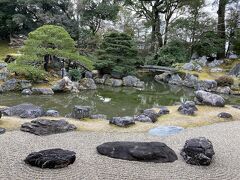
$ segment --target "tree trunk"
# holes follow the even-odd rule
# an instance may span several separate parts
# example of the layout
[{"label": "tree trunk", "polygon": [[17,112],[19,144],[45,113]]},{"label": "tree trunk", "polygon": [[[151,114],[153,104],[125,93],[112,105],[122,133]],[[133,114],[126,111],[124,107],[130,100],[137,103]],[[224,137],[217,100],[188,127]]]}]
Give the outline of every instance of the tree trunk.
[{"label": "tree trunk", "polygon": [[226,42],[225,25],[225,17],[226,5],[228,0],[219,0],[219,5],[217,13],[218,13],[218,24],[217,28],[218,36],[222,41],[221,45],[220,50],[217,54],[217,58],[220,59],[225,58],[225,46]]}]

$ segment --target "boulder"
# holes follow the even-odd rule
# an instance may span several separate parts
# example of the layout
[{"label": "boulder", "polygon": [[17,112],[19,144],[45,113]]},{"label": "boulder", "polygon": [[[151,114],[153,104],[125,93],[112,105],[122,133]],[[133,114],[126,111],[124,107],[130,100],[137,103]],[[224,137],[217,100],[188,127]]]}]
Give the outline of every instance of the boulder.
[{"label": "boulder", "polygon": [[168,82],[169,84],[178,85],[182,85],[183,80],[182,79],[178,74],[173,74],[169,80]]},{"label": "boulder", "polygon": [[194,75],[190,74],[187,73],[183,81],[182,80],[182,85],[190,88],[194,88],[197,87],[198,83],[198,77]]},{"label": "boulder", "polygon": [[123,85],[128,87],[132,87],[143,88],[144,86],[144,82],[137,78],[138,77],[132,76],[126,76],[128,77],[124,77],[123,80]]},{"label": "boulder", "polygon": [[93,76],[93,73],[89,71],[86,71],[84,75],[85,78],[91,78],[92,80]]},{"label": "boulder", "polygon": [[224,87],[217,87],[216,92],[222,94],[232,94],[232,91],[230,87],[226,86]]},{"label": "boulder", "polygon": [[178,159],[177,156],[174,151],[165,144],[160,142],[107,142],[97,147],[97,151],[102,155],[107,156],[113,158],[134,161],[154,162],[157,163],[167,163],[176,161]]},{"label": "boulder", "polygon": [[212,73],[223,72],[223,69],[221,68],[219,68],[215,67],[217,68],[213,68],[209,71]]},{"label": "boulder", "polygon": [[80,80],[79,83],[79,88],[77,89],[82,90],[93,90],[97,89],[97,87],[93,79],[89,78],[84,78]]},{"label": "boulder", "polygon": [[117,79],[109,78],[111,79],[107,79],[105,82],[105,86],[106,85],[114,87],[121,87],[123,85],[123,81],[121,79]]},{"label": "boulder", "polygon": [[233,105],[232,107],[240,110],[240,105]]},{"label": "boulder", "polygon": [[184,128],[176,126],[160,126],[149,130],[149,132],[148,132],[150,135],[163,137],[176,134],[182,131],[183,129],[184,131]]},{"label": "boulder", "polygon": [[93,114],[95,115],[90,115],[90,119],[102,119],[106,120],[107,118],[107,116],[103,114]]},{"label": "boulder", "polygon": [[26,89],[22,90],[21,94],[24,95],[32,95],[33,91],[32,93],[31,89]]},{"label": "boulder", "polygon": [[216,59],[207,65],[210,66],[208,67],[214,68],[218,66],[219,66],[225,62],[222,60],[216,60]]},{"label": "boulder", "polygon": [[135,123],[134,119],[135,118],[131,117],[125,116],[127,117],[114,117],[110,120],[109,121],[110,124],[113,124],[120,127],[127,127],[131,125],[134,125]]},{"label": "boulder", "polygon": [[32,87],[32,83],[31,85],[30,81],[24,80],[11,79],[5,82],[1,85],[2,89],[3,92],[10,91],[19,91],[24,89],[28,89]]},{"label": "boulder", "polygon": [[237,64],[230,70],[229,75],[236,76],[236,77],[240,77],[240,63]]},{"label": "boulder", "polygon": [[45,168],[54,169],[67,167],[69,165],[74,163],[76,158],[76,154],[75,152],[61,149],[49,149],[47,150],[40,151],[38,152],[34,152],[28,155],[24,161],[26,163],[32,166],[35,166],[41,168]]},{"label": "boulder", "polygon": [[54,120],[36,119],[38,120],[34,120],[29,123],[29,122],[22,124],[20,130],[26,132],[41,136],[54,134],[67,132],[70,131],[76,130],[77,128],[75,125],[71,124],[64,120]]},{"label": "boulder", "polygon": [[207,65],[207,57],[206,56],[202,56],[202,57],[194,61],[196,62],[196,63],[203,67]]},{"label": "boulder", "polygon": [[214,80],[202,80],[198,82],[197,87],[198,90],[211,91],[216,91],[217,86],[217,82]]},{"label": "boulder", "polygon": [[139,114],[141,115],[134,116],[134,120],[136,121],[143,122],[149,122],[153,123],[157,121],[157,118],[150,117],[144,114]]},{"label": "boulder", "polygon": [[5,133],[6,131],[6,129],[4,128],[0,128],[0,135]]},{"label": "boulder", "polygon": [[52,89],[50,88],[32,88],[32,93],[35,95],[54,95],[54,93]]},{"label": "boulder", "polygon": [[230,119],[234,117],[229,113],[223,112],[221,113],[219,113],[218,116],[220,118],[226,119]]},{"label": "boulder", "polygon": [[195,67],[193,63],[186,63],[181,67],[185,70],[191,71],[195,70]]},{"label": "boulder", "polygon": [[231,59],[238,59],[238,56],[235,54],[230,54],[228,58]]},{"label": "boulder", "polygon": [[9,75],[9,72],[7,68],[7,64],[3,63],[0,63],[0,80],[6,81]]},{"label": "boulder", "polygon": [[78,92],[77,88],[78,90],[78,84],[76,88],[76,84],[71,81],[68,77],[64,77],[64,78],[58,81],[52,88],[53,91],[56,92],[72,92],[77,90]]},{"label": "boulder", "polygon": [[48,110],[45,115],[51,117],[59,117],[60,115],[58,111],[54,110]]},{"label": "boulder", "polygon": [[0,63],[0,70],[1,70],[7,67],[7,63]]},{"label": "boulder", "polygon": [[224,98],[219,95],[211,93],[204,91],[200,90],[195,92],[196,99],[198,103],[208,105],[219,107],[223,107],[225,106],[225,102]]},{"label": "boulder", "polygon": [[170,113],[169,109],[167,107],[161,106],[156,108],[158,109],[158,115],[165,115]]},{"label": "boulder", "polygon": [[159,114],[160,110],[161,109],[157,110],[152,108],[153,109],[148,109],[144,110],[142,115],[146,115],[145,116],[150,118],[151,119],[151,123],[152,121],[153,123],[157,121],[161,114]]},{"label": "boulder", "polygon": [[203,137],[199,137],[201,138],[196,138],[187,140],[183,148],[180,153],[183,158],[186,162],[186,163],[194,165],[201,165],[205,166],[210,165],[210,164],[215,153],[213,147],[212,143],[207,139]]},{"label": "boulder", "polygon": [[191,101],[187,101],[183,103],[182,103],[180,107],[179,106],[178,110],[181,114],[188,115],[193,115],[196,113],[194,112],[198,110],[195,104],[195,102]]},{"label": "boulder", "polygon": [[159,82],[163,82],[168,83],[171,77],[171,73],[169,73],[165,72],[165,73],[158,75],[157,75],[154,77],[155,81]]},{"label": "boulder", "polygon": [[3,115],[8,116],[18,116],[22,118],[36,118],[44,115],[45,113],[43,109],[41,107],[33,105],[34,104],[22,104],[18,105],[4,109],[5,110],[2,110]]},{"label": "boulder", "polygon": [[98,84],[104,84],[106,80],[111,78],[112,77],[108,74],[106,74],[101,77],[103,78],[96,77],[95,79],[95,83]]},{"label": "boulder", "polygon": [[71,114],[71,117],[77,119],[89,118],[91,114],[91,107],[87,106],[74,106],[73,110]]}]

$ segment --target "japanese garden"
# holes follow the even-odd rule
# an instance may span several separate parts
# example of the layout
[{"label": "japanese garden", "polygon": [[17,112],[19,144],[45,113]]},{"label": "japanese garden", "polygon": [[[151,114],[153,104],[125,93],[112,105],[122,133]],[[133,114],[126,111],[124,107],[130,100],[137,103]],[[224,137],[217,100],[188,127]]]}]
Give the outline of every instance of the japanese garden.
[{"label": "japanese garden", "polygon": [[155,0],[144,1],[134,0],[1,0],[0,5],[0,159],[0,179],[17,179],[22,180],[45,179],[68,180],[81,179],[104,179],[108,180],[137,179],[143,180],[154,179],[188,180],[193,179],[240,179],[238,162],[240,161],[240,132],[240,2],[236,0]]}]

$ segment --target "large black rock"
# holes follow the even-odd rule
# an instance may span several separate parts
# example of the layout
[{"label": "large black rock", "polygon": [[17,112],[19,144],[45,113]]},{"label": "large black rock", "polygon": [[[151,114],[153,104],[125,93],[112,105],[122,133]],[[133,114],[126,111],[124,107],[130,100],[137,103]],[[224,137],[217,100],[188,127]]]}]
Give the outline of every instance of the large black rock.
[{"label": "large black rock", "polygon": [[210,165],[211,162],[214,154],[215,154],[212,143],[207,139],[203,137],[199,137],[201,138],[194,138],[186,141],[185,145],[180,154],[188,164],[197,165],[201,165],[205,166]]},{"label": "large black rock", "polygon": [[44,115],[44,111],[42,107],[36,106],[32,104],[21,104],[19,105],[18,105],[4,109],[3,111],[2,109],[2,114],[6,116],[18,116],[22,118],[36,118]]},{"label": "large black rock", "polygon": [[75,125],[71,124],[64,120],[57,120],[59,121],[54,120],[50,120],[38,119],[39,120],[34,120],[29,123],[28,122],[23,124],[22,125],[20,129],[22,131],[32,133],[36,135],[48,135],[53,134],[62,133],[75,130],[78,128]]},{"label": "large black rock", "polygon": [[41,168],[48,168],[52,169],[61,168],[67,167],[68,165],[73,164],[76,158],[76,153],[72,151],[65,150],[59,149],[48,149],[50,150],[45,150],[37,152],[34,152],[28,155],[26,159],[24,160],[25,162],[26,163],[32,166],[35,166]]},{"label": "large black rock", "polygon": [[101,154],[109,157],[114,158],[132,161],[140,161],[151,162],[162,163],[173,162],[177,160],[177,156],[174,151],[165,144],[164,143],[156,142],[107,142],[97,147],[97,151]]}]

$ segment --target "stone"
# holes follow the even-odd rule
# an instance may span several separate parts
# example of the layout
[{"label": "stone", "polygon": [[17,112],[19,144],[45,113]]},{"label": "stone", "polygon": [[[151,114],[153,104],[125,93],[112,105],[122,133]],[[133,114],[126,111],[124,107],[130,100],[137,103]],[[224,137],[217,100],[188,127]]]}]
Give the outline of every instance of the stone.
[{"label": "stone", "polygon": [[7,63],[0,63],[0,70],[6,68],[7,67]]},{"label": "stone", "polygon": [[217,86],[217,82],[214,80],[202,80],[198,82],[197,86],[197,90],[212,91],[216,91]]},{"label": "stone", "polygon": [[174,135],[182,131],[183,129],[184,131],[184,128],[176,126],[160,126],[149,130],[148,132],[150,135],[163,137],[171,135]]},{"label": "stone", "polygon": [[202,57],[196,60],[196,63],[203,67],[207,65],[207,57],[206,56],[202,56]]},{"label": "stone", "polygon": [[29,123],[29,122],[22,124],[20,130],[26,132],[27,132],[40,136],[50,135],[53,134],[64,133],[70,131],[76,130],[77,128],[75,125],[71,124],[70,124],[65,120],[52,120],[40,119],[36,119],[38,120],[34,120]]},{"label": "stone", "polygon": [[230,114],[230,113],[222,112],[223,113],[219,113],[218,116],[219,118],[230,119],[234,117]]},{"label": "stone", "polygon": [[17,91],[25,89],[30,89],[32,87],[32,83],[31,85],[30,81],[24,80],[11,79],[5,82],[1,85],[2,89],[3,92],[12,91]]},{"label": "stone", "polygon": [[111,79],[107,79],[105,82],[105,86],[106,85],[114,87],[121,87],[123,85],[123,81],[121,79],[117,79],[109,78]]},{"label": "stone", "polygon": [[132,76],[126,76],[128,77],[124,77],[123,80],[123,85],[128,87],[132,87],[143,88],[144,86],[144,82],[137,78],[138,77]]},{"label": "stone", "polygon": [[91,107],[87,106],[74,106],[73,110],[71,114],[71,117],[77,119],[89,118],[91,114]]},{"label": "stone", "polygon": [[3,115],[8,116],[18,116],[22,118],[36,118],[44,115],[45,113],[43,109],[44,108],[42,108],[38,106],[36,106],[32,104],[22,104],[18,105],[4,109],[5,110],[2,110]]},{"label": "stone", "polygon": [[4,128],[0,128],[0,135],[5,133],[6,131],[6,129]]},{"label": "stone", "polygon": [[154,77],[155,81],[159,82],[163,82],[168,83],[171,77],[171,73],[169,73],[165,72],[165,73],[158,75],[157,75]]},{"label": "stone", "polygon": [[159,110],[159,111],[158,111],[152,108],[153,109],[147,109],[143,111],[143,115],[144,115],[150,118],[151,119],[151,123],[152,121],[153,123],[157,121],[160,116],[159,112],[160,112],[160,109]]},{"label": "stone", "polygon": [[195,67],[193,63],[185,63],[182,67],[184,70],[191,71],[195,70]]},{"label": "stone", "polygon": [[167,107],[161,106],[156,108],[159,110],[158,115],[165,115],[170,113],[169,109]]},{"label": "stone", "polygon": [[228,58],[231,59],[238,59],[238,56],[235,54],[230,54]]},{"label": "stone", "polygon": [[208,67],[214,68],[224,63],[224,61],[222,60],[216,60],[216,59],[207,65],[210,66]]},{"label": "stone", "polygon": [[195,92],[196,99],[198,103],[208,105],[219,107],[223,107],[225,106],[225,102],[224,98],[219,95],[211,93],[204,91],[200,90]]},{"label": "stone", "polygon": [[134,119],[135,118],[131,117],[125,116],[127,117],[114,117],[110,120],[109,121],[110,124],[113,124],[120,127],[127,127],[131,125],[134,125],[135,123]]},{"label": "stone", "polygon": [[181,104],[181,105],[178,109],[178,110],[181,114],[188,115],[193,115],[196,113],[194,112],[198,110],[195,104],[195,102],[191,101],[187,101],[182,103]]},{"label": "stone", "polygon": [[209,71],[212,73],[223,72],[223,69],[221,68],[213,68]]},{"label": "stone", "polygon": [[62,78],[64,79],[59,80],[56,84],[52,86],[52,90],[55,92],[71,92],[75,89],[77,89],[79,88],[74,86],[76,85],[67,77]]},{"label": "stone", "polygon": [[232,107],[240,110],[240,105],[233,105]]},{"label": "stone", "polygon": [[101,78],[97,78],[99,77],[95,78],[94,79],[96,84],[104,84],[105,83],[105,79]]},{"label": "stone", "polygon": [[148,116],[144,114],[139,114],[141,115],[134,116],[134,121],[145,122],[151,122],[152,123],[157,121],[157,119],[155,118],[151,118]]},{"label": "stone", "polygon": [[21,94],[24,95],[32,95],[33,91],[32,93],[31,89],[26,89],[22,90]]},{"label": "stone", "polygon": [[58,111],[54,110],[49,110],[46,112],[46,116],[53,117],[59,117],[60,115]]},{"label": "stone", "polygon": [[180,153],[184,160],[189,164],[196,165],[207,166],[211,164],[212,160],[213,157],[215,153],[213,147],[212,143],[207,139],[203,137],[199,137],[201,138],[195,138],[187,140],[183,148]]},{"label": "stone", "polygon": [[7,68],[7,64],[3,63],[0,63],[0,80],[6,81],[8,77],[10,74]]},{"label": "stone", "polygon": [[121,159],[131,161],[141,161],[148,162],[163,163],[167,163],[176,161],[178,159],[177,156],[174,151],[165,144],[160,142],[108,142],[101,145],[97,146],[97,150],[99,154],[110,157],[111,158]]},{"label": "stone", "polygon": [[237,64],[230,70],[229,75],[235,76],[238,77],[240,76],[240,63]]},{"label": "stone", "polygon": [[50,88],[32,88],[32,93],[35,95],[54,95],[54,93],[52,89]]},{"label": "stone", "polygon": [[40,151],[38,152],[34,152],[28,155],[24,161],[27,164],[41,168],[45,168],[54,169],[67,167],[69,165],[74,163],[76,159],[76,153],[72,151],[60,149],[49,149],[47,150]]},{"label": "stone", "polygon": [[93,73],[89,71],[86,71],[85,74],[85,78],[91,78],[92,80],[93,76]]},{"label": "stone", "polygon": [[169,80],[168,82],[169,84],[178,85],[182,85],[183,80],[182,79],[178,74],[173,74]]},{"label": "stone", "polygon": [[79,83],[79,88],[77,89],[82,90],[93,90],[97,89],[97,87],[93,79],[89,78],[84,78],[80,80]]},{"label": "stone", "polygon": [[107,116],[103,114],[93,114],[95,115],[91,115],[90,118],[91,119],[101,119],[106,120],[107,118]]},{"label": "stone", "polygon": [[230,87],[226,86],[224,87],[217,87],[216,92],[222,94],[232,94],[232,91]]},{"label": "stone", "polygon": [[187,73],[183,81],[182,80],[182,85],[190,88],[194,88],[197,87],[198,83],[198,77],[194,75]]}]

